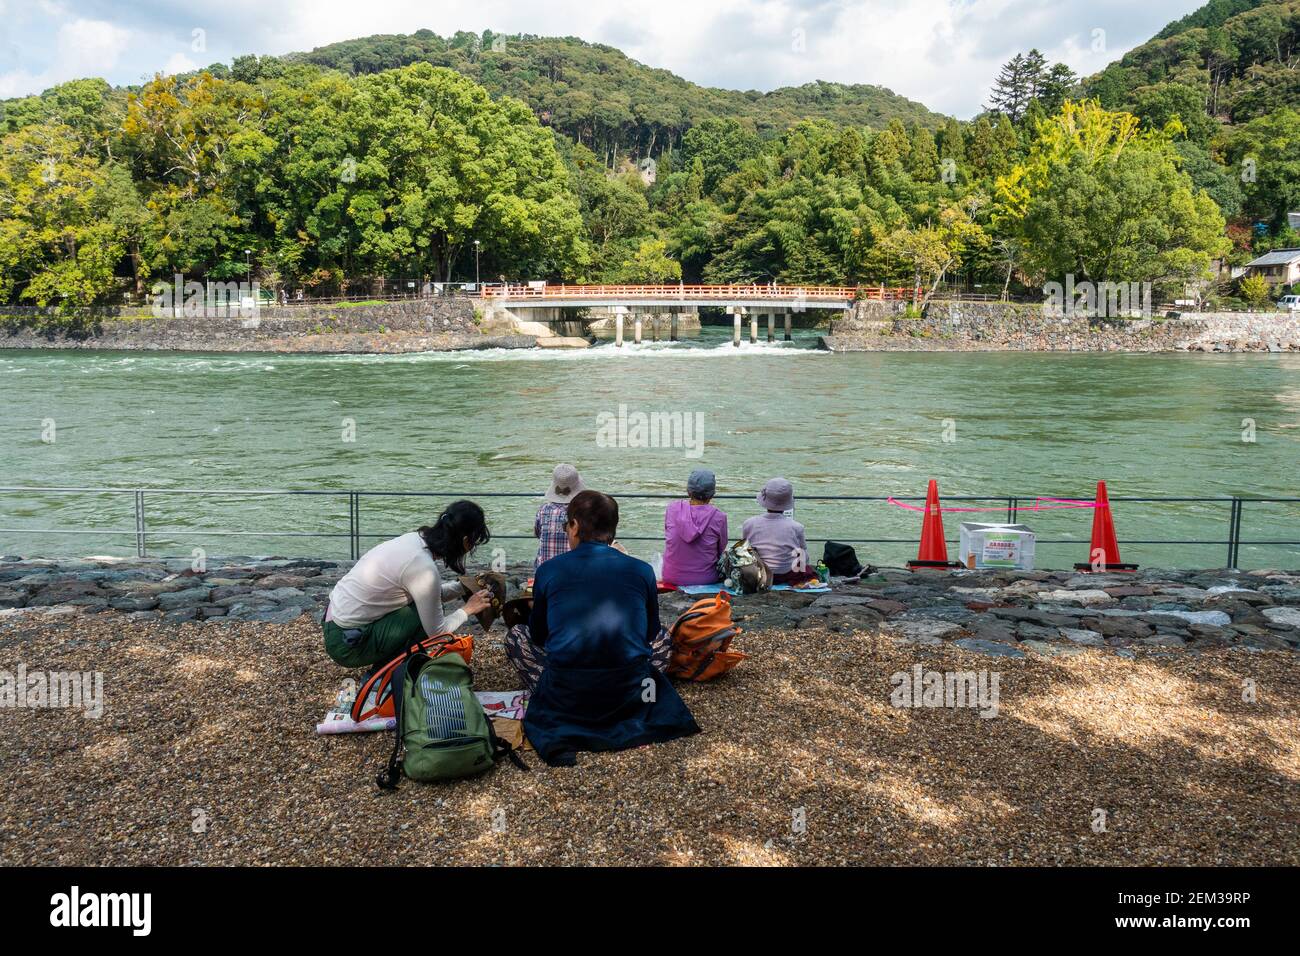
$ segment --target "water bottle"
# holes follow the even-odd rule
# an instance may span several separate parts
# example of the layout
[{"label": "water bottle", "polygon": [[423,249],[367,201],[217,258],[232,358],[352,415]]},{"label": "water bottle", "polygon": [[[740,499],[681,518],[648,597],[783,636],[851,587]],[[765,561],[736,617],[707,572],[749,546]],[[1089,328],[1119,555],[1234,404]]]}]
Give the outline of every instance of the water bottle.
[{"label": "water bottle", "polygon": [[816,570],[819,581],[824,584],[829,583],[830,577],[829,569],[824,560],[819,560]]}]

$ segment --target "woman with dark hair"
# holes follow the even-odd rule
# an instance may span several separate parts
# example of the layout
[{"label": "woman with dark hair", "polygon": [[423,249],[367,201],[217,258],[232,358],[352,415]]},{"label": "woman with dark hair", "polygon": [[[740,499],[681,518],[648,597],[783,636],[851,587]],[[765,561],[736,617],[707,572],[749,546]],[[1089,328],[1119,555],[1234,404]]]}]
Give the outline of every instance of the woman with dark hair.
[{"label": "woman with dark hair", "polygon": [[472,594],[461,608],[444,616],[442,600],[459,596],[464,592],[458,580],[443,582],[437,561],[458,575],[465,574],[465,557],[490,538],[483,510],[473,502],[462,500],[449,505],[433,524],[384,542],[365,553],[332,590],[323,625],[326,651],[332,660],[345,667],[365,667],[388,661],[421,637],[453,632],[462,627],[469,616],[485,610],[491,603],[492,594],[487,588]]}]

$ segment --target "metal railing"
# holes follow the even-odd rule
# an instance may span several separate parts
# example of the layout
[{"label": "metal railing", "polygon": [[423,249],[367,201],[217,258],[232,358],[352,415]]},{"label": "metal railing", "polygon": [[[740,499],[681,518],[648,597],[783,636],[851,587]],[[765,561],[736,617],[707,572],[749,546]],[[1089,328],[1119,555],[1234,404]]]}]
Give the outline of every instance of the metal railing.
[{"label": "metal railing", "polygon": [[484,286],[483,295],[488,298],[515,299],[587,299],[628,297],[635,298],[658,298],[668,301],[675,299],[715,299],[721,302],[737,298],[752,299],[839,301],[849,302],[858,299],[911,301],[917,297],[917,290],[909,287],[863,286],[798,286],[763,284],[704,285],[700,284],[643,284],[569,285],[548,283],[535,285],[515,284]]},{"label": "metal railing", "polygon": [[[149,557],[149,538],[173,540],[185,537],[347,539],[352,560],[361,557],[363,541],[390,538],[398,531],[362,532],[362,502],[379,499],[514,499],[538,501],[541,496],[535,492],[472,492],[341,490],[54,487],[0,486],[0,495],[108,495],[133,497],[134,529],[0,527],[0,535],[60,535],[134,537],[137,558]],[[347,530],[227,530],[151,527],[148,520],[149,499],[172,496],[199,497],[298,497],[347,499]],[[1204,504],[1226,508],[1226,538],[1120,539],[1120,544],[1217,546],[1225,548],[1225,567],[1237,568],[1241,546],[1300,547],[1300,540],[1243,538],[1244,517],[1248,505],[1300,504],[1300,497],[1225,496],[1207,497],[1152,497],[1110,496],[1110,503]],[[1005,522],[1016,524],[1025,513],[1045,514],[1029,506],[1049,496],[1006,495],[984,496],[947,495],[943,503],[996,503],[999,514],[1005,504]],[[925,496],[833,495],[802,494],[799,503],[850,503],[925,502]],[[836,535],[833,540],[851,544],[915,544],[917,537],[891,538]],[[680,494],[630,492],[616,494],[620,500],[676,500]],[[1037,544],[1088,544],[1088,537],[1036,538]],[[494,540],[533,540],[533,534],[493,534]],[[751,495],[719,494],[714,500],[754,501]],[[619,536],[623,541],[663,541],[662,536]],[[1089,501],[1091,496],[1055,496],[1056,500]],[[808,541],[823,542],[829,538],[809,537]]]}]

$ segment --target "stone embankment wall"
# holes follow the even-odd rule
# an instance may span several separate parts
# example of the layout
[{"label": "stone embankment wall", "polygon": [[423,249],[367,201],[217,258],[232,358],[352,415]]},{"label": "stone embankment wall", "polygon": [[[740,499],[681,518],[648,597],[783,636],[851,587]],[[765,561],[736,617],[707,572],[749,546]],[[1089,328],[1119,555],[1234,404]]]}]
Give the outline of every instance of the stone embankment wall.
[{"label": "stone embankment wall", "polygon": [[[156,318],[102,312],[75,329],[53,330],[36,327],[30,314],[0,312],[0,348],[209,351],[236,352],[389,353],[486,348],[529,348],[558,329],[531,324],[493,307],[478,316],[471,298],[447,298],[402,300],[346,307],[323,305],[271,306],[260,309],[257,316]],[[822,345],[836,351],[1251,351],[1300,352],[1300,313],[1205,313],[1153,319],[1090,319],[1052,314],[1036,303],[932,301],[923,317],[908,317],[903,303],[860,302],[843,318],[837,318]],[[682,314],[678,329],[692,331],[699,317]],[[668,318],[659,315],[659,339],[667,336]],[[657,330],[647,321],[644,334],[652,339]]]},{"label": "stone embankment wall", "polygon": [[[1070,571],[971,571],[914,573],[887,567],[863,579],[836,578],[833,593],[771,592],[737,598],[749,633],[770,629],[786,633],[821,627],[851,633],[880,628],[901,642],[932,645],[951,643],[974,652],[1003,657],[1056,656],[1092,651],[1130,656],[1139,651],[1300,651],[1300,571],[1181,570],[1149,568],[1130,574],[1080,574]],[[189,560],[70,559],[44,560],[0,556],[0,626],[9,621],[82,618],[106,614],[170,625],[246,621],[279,624],[323,613],[332,587],[352,564],[335,560],[230,558],[195,572]],[[679,591],[660,595],[660,617],[671,622],[696,599]],[[509,595],[517,594],[533,571],[530,563],[505,569]],[[481,631],[473,620],[466,629],[477,636]]]},{"label": "stone embankment wall", "polygon": [[34,328],[31,315],[7,316],[0,311],[0,348],[211,351],[228,352],[401,352],[490,347],[531,347],[534,341],[516,336],[492,337],[480,327],[470,298],[444,298],[403,300],[345,307],[322,305],[260,307],[255,317],[227,316],[137,317],[107,313],[95,315],[80,328],[63,331]]},{"label": "stone embankment wall", "polygon": [[923,317],[907,317],[904,303],[858,302],[847,317],[835,319],[831,334],[823,339],[825,347],[838,351],[1117,351],[1140,352],[1167,351],[1300,351],[1300,313],[1211,313],[1185,314],[1176,318],[1126,319],[1093,319],[1050,312],[1039,304],[991,302],[931,301]]}]

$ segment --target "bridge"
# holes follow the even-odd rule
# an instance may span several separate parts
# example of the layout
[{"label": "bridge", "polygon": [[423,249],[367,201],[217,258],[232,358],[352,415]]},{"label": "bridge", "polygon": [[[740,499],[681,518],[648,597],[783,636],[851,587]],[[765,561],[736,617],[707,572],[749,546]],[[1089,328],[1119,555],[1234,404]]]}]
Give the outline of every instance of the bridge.
[{"label": "bridge", "polygon": [[798,312],[814,309],[847,309],[859,300],[915,301],[918,290],[908,287],[864,286],[844,287],[741,284],[723,285],[573,285],[538,283],[485,286],[482,297],[507,309],[570,308],[614,309],[619,307],[641,311],[667,310],[674,308],[724,307],[767,312]]},{"label": "bridge", "polygon": [[[540,283],[485,286],[481,298],[490,309],[497,308],[513,313],[527,310],[531,320],[544,324],[568,322],[561,310],[578,308],[609,313],[613,326],[616,346],[623,346],[625,320],[632,318],[634,343],[642,343],[643,328],[648,323],[656,339],[661,321],[667,325],[670,342],[678,339],[679,319],[684,313],[694,314],[702,307],[723,308],[734,318],[733,344],[740,346],[744,316],[749,316],[749,338],[752,343],[758,342],[760,317],[766,317],[767,341],[775,341],[775,318],[783,314],[784,340],[791,340],[792,314],[816,310],[847,311],[859,300],[916,301],[918,289],[880,286],[833,287],[744,284],[718,285],[569,285]],[[580,345],[583,340],[564,337],[562,341]]]}]

